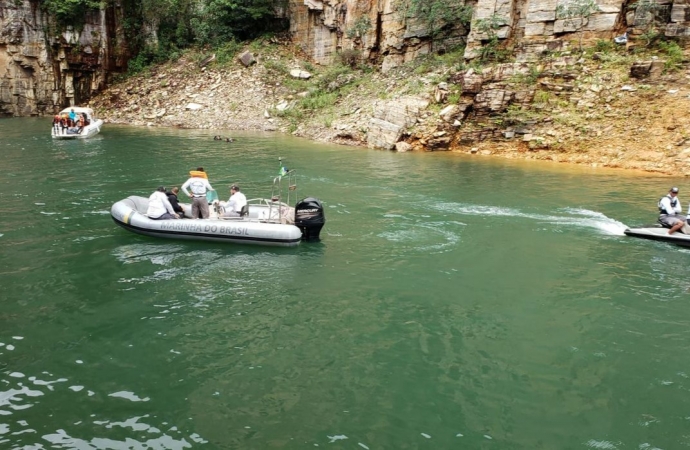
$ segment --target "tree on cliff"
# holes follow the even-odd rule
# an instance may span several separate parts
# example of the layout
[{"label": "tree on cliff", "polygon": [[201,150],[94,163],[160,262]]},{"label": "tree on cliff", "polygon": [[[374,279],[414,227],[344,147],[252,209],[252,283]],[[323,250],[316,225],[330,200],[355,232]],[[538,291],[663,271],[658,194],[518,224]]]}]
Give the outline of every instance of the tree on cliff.
[{"label": "tree on cliff", "polygon": [[600,10],[595,0],[567,0],[566,2],[558,4],[556,10],[556,18],[563,20],[565,27],[571,27],[574,31],[579,32],[579,50],[582,51],[583,28],[589,23],[589,17]]},{"label": "tree on cliff", "polygon": [[[221,46],[233,41],[252,39],[268,32],[282,30],[287,27],[287,0],[120,0],[125,10],[123,25],[128,41],[136,56],[129,64],[130,71],[136,72],[153,62],[161,62],[179,54],[179,50],[197,46]],[[83,2],[96,0],[59,0],[71,2]]]},{"label": "tree on cliff", "polygon": [[41,8],[51,16],[55,18],[58,24],[64,26],[76,26],[84,23],[84,12],[90,10],[96,10],[100,9],[102,1],[98,0],[41,0]]},{"label": "tree on cliff", "polygon": [[191,22],[198,43],[205,44],[219,44],[233,39],[240,40],[251,39],[270,31],[282,31],[288,27],[287,12],[288,0],[205,0],[201,4]]},{"label": "tree on cliff", "polygon": [[463,1],[455,0],[398,0],[397,5],[397,9],[402,12],[404,18],[416,20],[420,22],[431,39],[432,50],[433,44],[443,33],[448,28],[460,24],[467,27],[471,20],[473,9]]}]

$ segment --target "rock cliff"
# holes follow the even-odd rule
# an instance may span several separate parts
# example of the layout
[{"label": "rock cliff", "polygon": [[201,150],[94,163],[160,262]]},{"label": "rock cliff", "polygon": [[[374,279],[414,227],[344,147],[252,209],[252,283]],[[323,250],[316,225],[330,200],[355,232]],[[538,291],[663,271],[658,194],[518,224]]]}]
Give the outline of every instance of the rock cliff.
[{"label": "rock cliff", "polygon": [[558,7],[574,3],[579,0],[481,0],[465,2],[472,8],[472,17],[467,27],[455,23],[446,25],[434,36],[422,17],[410,18],[402,11],[407,0],[291,0],[290,24],[293,37],[310,58],[321,64],[330,64],[336,51],[347,50],[361,50],[363,59],[377,62],[384,72],[418,56],[462,42],[466,44],[465,59],[476,58],[480,50],[490,39],[485,28],[477,25],[492,18],[498,23],[488,34],[493,34],[513,52],[518,61],[532,61],[544,53],[567,49],[570,40],[609,39],[626,31],[633,36],[649,32],[649,23],[654,22],[659,32],[668,37],[684,38],[690,35],[690,5],[684,0],[596,0],[597,10],[586,17],[562,18],[557,13]]},{"label": "rock cliff", "polygon": [[[557,7],[582,0],[481,0],[465,2],[472,15],[466,22],[441,23],[434,32],[428,18],[410,15],[409,0],[289,0],[289,20],[292,39],[312,61],[325,65],[331,63],[336,52],[353,51],[363,60],[372,63],[384,72],[432,51],[442,51],[462,43],[466,45],[465,59],[474,59],[495,36],[519,61],[533,61],[546,52],[567,50],[571,40],[582,37],[586,40],[611,37],[624,31],[639,35],[649,30],[647,26],[653,19],[664,35],[683,38],[690,35],[690,7],[685,0],[640,0],[634,3],[630,0],[596,0],[597,10],[586,18],[573,19],[559,18]],[[122,31],[123,17],[122,2],[107,2],[101,11],[85,12],[83,26],[58,29],[53,18],[44,16],[40,0],[0,0],[0,115],[19,116],[50,114],[64,106],[83,103],[107,85],[113,74],[126,68],[129,53]],[[498,25],[490,30],[478,25],[491,19]]]},{"label": "rock cliff", "polygon": [[128,54],[120,26],[123,11],[117,6],[109,6],[99,11],[84,12],[84,24],[77,29],[70,27],[60,30],[52,19],[46,16],[41,9],[39,0],[29,0],[17,1],[0,1],[0,116],[26,116],[51,114],[65,106],[83,103],[95,93],[104,88],[114,72],[120,71],[125,68]]}]

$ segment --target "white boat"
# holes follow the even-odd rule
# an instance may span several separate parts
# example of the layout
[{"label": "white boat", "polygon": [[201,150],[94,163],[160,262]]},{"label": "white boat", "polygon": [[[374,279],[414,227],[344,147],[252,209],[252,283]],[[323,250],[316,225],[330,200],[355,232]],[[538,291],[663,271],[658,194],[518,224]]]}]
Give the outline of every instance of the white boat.
[{"label": "white boat", "polygon": [[[243,209],[240,217],[223,217],[223,209],[213,190],[207,196],[211,216],[207,219],[191,219],[191,204],[180,203],[185,212],[185,219],[156,220],[147,217],[148,197],[131,196],[117,202],[111,207],[111,215],[116,224],[132,232],[154,237],[274,246],[293,247],[299,245],[302,240],[312,241],[320,239],[320,232],[325,222],[323,205],[318,199],[310,197],[297,201],[294,208],[282,202],[279,194],[273,195],[268,199],[250,199]],[[274,180],[274,194],[276,187],[280,193],[280,176]],[[296,184],[289,184],[287,201],[289,202],[290,192],[295,190]]]},{"label": "white boat", "polygon": [[82,139],[91,137],[99,133],[103,124],[103,120],[95,118],[92,108],[80,107],[75,106],[66,108],[59,113],[60,118],[64,115],[68,116],[73,111],[78,115],[84,115],[85,120],[85,124],[83,127],[73,126],[65,126],[54,123],[51,132],[52,139]]},{"label": "white boat", "polygon": [[661,241],[685,247],[690,247],[690,235],[677,231],[672,234],[668,234],[669,229],[661,226],[648,226],[650,227],[632,228],[628,228],[623,232],[628,236],[645,239]]}]

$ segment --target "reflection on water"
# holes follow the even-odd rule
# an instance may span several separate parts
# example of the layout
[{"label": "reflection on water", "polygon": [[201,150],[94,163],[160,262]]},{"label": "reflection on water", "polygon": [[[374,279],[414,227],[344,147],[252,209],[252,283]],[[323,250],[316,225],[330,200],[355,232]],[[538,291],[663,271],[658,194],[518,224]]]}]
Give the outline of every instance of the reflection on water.
[{"label": "reflection on water", "polygon": [[[1,227],[0,308],[0,448],[166,449],[187,448],[285,449],[300,448],[578,448],[685,448],[690,398],[685,338],[689,324],[690,250],[623,236],[624,227],[655,221],[657,192],[666,193],[670,180],[440,154],[400,154],[320,145],[272,134],[237,133],[233,146],[212,141],[215,132],[105,127],[99,138],[85,142],[52,142],[41,120],[0,120],[3,154],[0,196]],[[154,239],[133,234],[116,226],[109,216],[110,205],[128,195],[149,195],[159,185],[180,186],[193,167],[204,166],[222,197],[231,183],[239,183],[249,197],[266,196],[277,173],[279,157],[299,174],[297,194],[323,200],[327,218],[322,241],[285,249]]]},{"label": "reflection on water", "polygon": [[[114,401],[147,402],[151,399],[147,397],[142,398],[133,392],[121,391],[105,394],[89,390],[80,385],[68,385],[69,380],[65,378],[56,378],[52,373],[44,372],[39,376],[28,376],[20,372],[4,371],[8,378],[0,380],[5,387],[0,387],[0,444],[10,445],[14,448],[45,448],[44,444],[48,443],[59,448],[102,449],[122,449],[141,448],[174,449],[191,448],[193,443],[204,444],[208,442],[196,433],[187,434],[166,422],[161,422],[156,426],[149,424],[158,420],[154,417],[148,414],[128,418],[122,421],[112,420],[95,420],[101,414],[90,414],[90,420],[78,420],[70,425],[63,422],[60,428],[52,432],[38,431],[31,425],[31,421],[16,418],[16,414],[25,414],[28,409],[38,407],[40,402],[49,403],[51,398],[43,399],[47,396],[55,395],[66,401],[70,391],[75,394],[98,398],[100,405],[109,397]],[[117,433],[112,438],[107,437],[115,427],[126,429],[139,433],[144,433],[145,438],[140,440],[129,437],[122,439],[117,438]],[[85,432],[91,437],[85,439],[76,437]],[[72,397],[72,402],[79,398]]]}]

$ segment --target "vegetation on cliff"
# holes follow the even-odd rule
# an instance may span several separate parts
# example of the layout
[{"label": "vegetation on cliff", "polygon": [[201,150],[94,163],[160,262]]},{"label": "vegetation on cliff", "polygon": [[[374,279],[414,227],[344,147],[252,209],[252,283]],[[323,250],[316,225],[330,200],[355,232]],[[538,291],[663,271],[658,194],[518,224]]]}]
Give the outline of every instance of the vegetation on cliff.
[{"label": "vegetation on cliff", "polygon": [[[269,32],[277,28],[267,12],[277,7],[274,1],[254,2],[251,11],[245,7],[242,24],[233,25],[229,15],[236,0],[208,0],[196,9],[186,0],[171,2],[148,0],[141,4],[140,17],[150,23],[157,19],[158,47],[149,47],[130,63],[131,77],[94,100],[93,105],[112,122],[219,129],[251,129],[278,130],[315,139],[359,145],[370,144],[371,122],[379,108],[411,97],[428,101],[400,135],[401,149],[446,150],[625,167],[667,173],[677,171],[690,174],[690,149],[683,149],[690,126],[675,112],[685,79],[676,74],[686,60],[680,45],[655,31],[654,14],[644,36],[637,36],[632,45],[620,46],[609,40],[583,42],[580,26],[597,8],[591,0],[578,0],[569,8],[560,8],[557,14],[574,22],[574,41],[528,62],[515,62],[509,41],[499,40],[499,30],[507,24],[496,13],[470,24],[471,11],[455,2],[403,0],[405,16],[424,24],[430,36],[442,36],[450,27],[471,26],[483,36],[475,58],[467,59],[464,46],[445,47],[383,74],[374,61],[364,60],[358,47],[337,52],[331,65],[320,66],[305,58],[289,39]],[[631,79],[631,66],[641,60],[664,68],[651,80]],[[362,18],[346,32],[355,38],[366,33],[373,24]],[[252,51],[258,63],[245,68],[237,59],[242,51]],[[211,11],[224,20],[222,25],[209,20],[203,26],[196,20]],[[643,102],[661,119],[650,124],[651,116],[635,106]],[[204,120],[187,107],[191,101],[202,106]],[[290,75],[295,69],[312,73],[312,77]],[[253,22],[252,29],[242,27]],[[242,42],[240,38],[256,38]]]},{"label": "vegetation on cliff", "polygon": [[[288,24],[286,14],[288,0],[144,0],[133,2],[128,8],[127,15],[130,19],[138,22],[134,28],[140,30],[131,37],[136,42],[137,54],[132,64],[135,71],[148,64],[179,58],[182,51],[192,48],[212,47],[220,50],[238,41],[250,40],[266,34],[285,30]],[[151,30],[152,34],[141,33],[141,30]]]},{"label": "vegetation on cliff", "polygon": [[[252,51],[258,62],[246,68],[234,58],[199,66],[209,53],[187,52],[176,62],[153,66],[117,85],[92,101],[92,105],[111,122],[155,126],[192,127],[213,130],[276,130],[312,139],[354,145],[367,145],[372,116],[379,107],[413,97],[430,101],[401,138],[413,150],[442,150],[517,158],[547,160],[651,171],[659,173],[690,174],[690,118],[682,114],[690,91],[682,52],[677,45],[632,50],[601,40],[584,52],[552,53],[536,63],[464,63],[461,50],[425,56],[384,74],[366,65],[352,65],[344,58],[329,66],[318,66],[300,57],[288,40],[276,44],[274,39],[259,39],[237,48],[237,53]],[[487,75],[501,73],[503,77],[496,84],[502,91],[519,93],[516,98],[523,98],[489,114],[472,114],[456,123],[441,116],[446,107],[466,103],[468,86],[456,82],[470,72]],[[632,79],[630,67],[640,60],[655,61],[655,67],[662,67],[655,79]],[[312,73],[311,79],[295,78],[290,72],[296,69]],[[487,139],[464,141],[461,136],[490,135]],[[185,108],[191,102],[203,105],[202,113]],[[445,96],[436,97],[439,84],[448,86]],[[446,147],[431,147],[431,143],[446,139]]]}]

